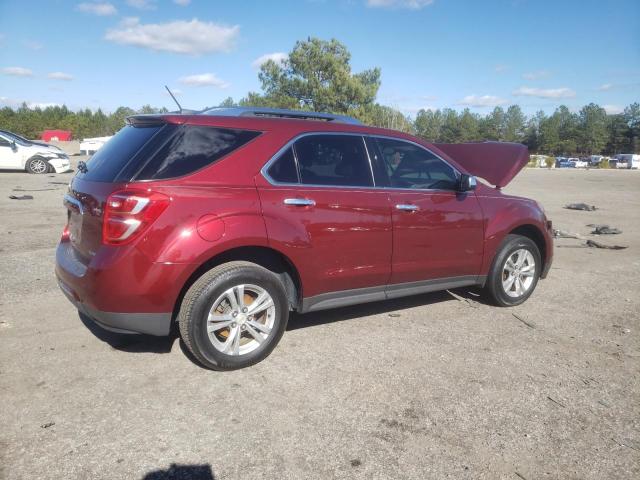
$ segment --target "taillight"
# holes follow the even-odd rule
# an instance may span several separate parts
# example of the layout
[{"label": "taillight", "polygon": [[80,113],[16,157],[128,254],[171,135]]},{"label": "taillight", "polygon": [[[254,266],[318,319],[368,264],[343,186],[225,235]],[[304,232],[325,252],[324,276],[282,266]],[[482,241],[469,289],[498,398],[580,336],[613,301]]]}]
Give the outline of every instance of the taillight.
[{"label": "taillight", "polygon": [[137,237],[151,225],[169,205],[171,199],[166,195],[148,190],[126,190],[113,193],[107,199],[104,211],[102,240],[104,244],[123,244],[131,241]]},{"label": "taillight", "polygon": [[67,223],[64,228],[61,237],[61,242],[65,242],[65,241],[69,240],[70,236],[69,226],[68,223]]}]

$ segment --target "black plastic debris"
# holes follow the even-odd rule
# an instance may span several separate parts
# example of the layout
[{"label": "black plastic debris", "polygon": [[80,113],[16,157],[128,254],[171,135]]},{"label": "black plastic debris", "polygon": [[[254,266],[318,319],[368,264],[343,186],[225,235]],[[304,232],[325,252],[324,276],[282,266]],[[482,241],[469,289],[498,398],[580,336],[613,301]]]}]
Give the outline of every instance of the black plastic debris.
[{"label": "black plastic debris", "polygon": [[593,240],[588,240],[587,239],[586,244],[588,247],[592,247],[604,249],[620,250],[628,248],[629,247],[624,246],[614,245],[608,245],[597,242]]},{"label": "black plastic debris", "polygon": [[568,209],[577,210],[590,211],[594,211],[598,209],[594,206],[583,203],[573,203],[571,204],[565,205],[564,209],[565,208]]},{"label": "black plastic debris", "polygon": [[35,198],[31,195],[23,195],[19,196],[13,195],[9,195],[9,198],[15,200],[31,200]]},{"label": "black plastic debris", "polygon": [[623,232],[617,228],[606,225],[590,224],[586,226],[588,226],[594,228],[594,230],[590,233],[599,235],[610,234],[620,234]]}]

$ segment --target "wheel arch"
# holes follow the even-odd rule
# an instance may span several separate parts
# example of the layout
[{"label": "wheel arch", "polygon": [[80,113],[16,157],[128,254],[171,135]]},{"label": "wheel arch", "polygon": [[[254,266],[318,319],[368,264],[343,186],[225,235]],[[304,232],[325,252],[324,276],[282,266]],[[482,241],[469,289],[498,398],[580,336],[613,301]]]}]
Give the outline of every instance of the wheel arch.
[{"label": "wheel arch", "polygon": [[544,235],[538,227],[532,224],[524,224],[512,229],[508,234],[520,235],[530,239],[536,244],[540,253],[542,265],[541,271],[544,271],[544,269],[547,257],[547,247]]},{"label": "wheel arch", "polygon": [[239,246],[219,253],[208,259],[195,269],[183,285],[176,300],[173,312],[173,318],[176,318],[186,293],[193,283],[206,272],[219,265],[233,261],[248,261],[261,266],[277,274],[283,282],[291,310],[296,310],[300,308],[302,296],[302,281],[297,269],[288,257],[273,248],[264,246]]}]

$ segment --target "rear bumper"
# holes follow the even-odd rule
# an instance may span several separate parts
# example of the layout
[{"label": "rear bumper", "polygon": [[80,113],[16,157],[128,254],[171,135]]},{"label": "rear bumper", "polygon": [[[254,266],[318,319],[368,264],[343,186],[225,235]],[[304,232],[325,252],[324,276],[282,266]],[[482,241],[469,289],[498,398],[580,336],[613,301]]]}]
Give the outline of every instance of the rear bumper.
[{"label": "rear bumper", "polygon": [[131,313],[109,312],[101,311],[94,309],[83,303],[77,297],[72,288],[65,284],[62,280],[58,279],[58,283],[62,291],[65,295],[78,310],[104,329],[118,333],[139,333],[157,336],[165,336],[169,335],[171,326],[171,313]]},{"label": "rear bumper", "polygon": [[65,295],[78,310],[98,325],[107,330],[118,333],[137,334],[147,334],[157,336],[166,336],[170,334],[171,320],[171,313],[131,313],[107,312],[96,310],[81,302],[75,298],[73,293],[68,286],[59,280],[59,286]]},{"label": "rear bumper", "polygon": [[122,333],[141,333],[159,336],[164,336],[170,333],[173,308],[183,282],[185,265],[177,264],[162,264],[146,261],[140,254],[130,253],[124,258],[106,255],[102,256],[98,255],[86,266],[75,253],[69,241],[63,241],[58,246],[56,253],[56,266],[55,271],[60,289],[76,308],[99,325],[109,330]]}]

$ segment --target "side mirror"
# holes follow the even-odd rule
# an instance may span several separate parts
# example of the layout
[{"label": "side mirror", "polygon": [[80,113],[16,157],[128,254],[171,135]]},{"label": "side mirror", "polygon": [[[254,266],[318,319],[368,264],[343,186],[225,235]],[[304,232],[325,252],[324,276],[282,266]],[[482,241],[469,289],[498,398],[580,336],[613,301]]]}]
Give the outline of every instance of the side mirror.
[{"label": "side mirror", "polygon": [[11,149],[15,152],[17,150],[17,146],[15,141],[12,141],[11,144]]},{"label": "side mirror", "polygon": [[477,185],[477,180],[475,176],[471,176],[466,174],[461,174],[458,185],[458,192],[465,192],[475,190]]}]

